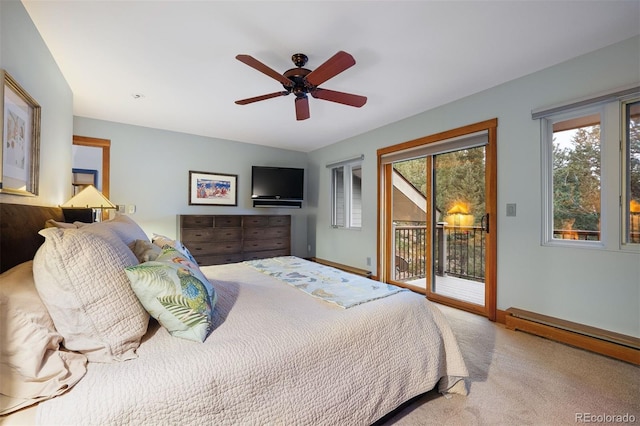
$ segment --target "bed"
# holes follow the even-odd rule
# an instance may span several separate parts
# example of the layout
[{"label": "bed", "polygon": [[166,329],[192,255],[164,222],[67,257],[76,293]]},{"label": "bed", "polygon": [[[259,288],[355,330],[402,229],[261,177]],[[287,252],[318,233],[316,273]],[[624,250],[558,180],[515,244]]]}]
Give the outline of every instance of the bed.
[{"label": "bed", "polygon": [[[9,423],[14,417],[36,424],[371,424],[415,396],[436,388],[441,392],[466,394],[465,378],[468,373],[453,334],[441,312],[423,296],[291,256],[214,266],[191,265],[178,240],[153,242],[162,252],[151,260],[152,255],[133,247],[145,238],[135,223],[127,218],[66,230],[56,209],[2,204],[0,218],[2,233],[2,268],[6,271],[0,284],[3,310],[12,314],[10,280],[16,288],[35,276],[36,289],[55,326],[45,352],[47,360],[56,359],[63,370],[46,387],[48,394],[14,396],[2,395],[3,404],[22,409],[2,418]],[[195,334],[178,336],[160,313],[158,320],[147,314],[155,309],[146,305],[131,312],[121,300],[134,294],[142,305],[144,297],[130,290],[137,287],[130,271],[137,272],[171,254],[180,268],[196,266],[211,286],[213,294],[209,328],[193,328]],[[124,243],[135,256],[135,264],[124,266],[130,289],[110,290],[94,301],[79,308],[63,305],[77,303],[68,288],[55,288],[56,294],[42,286],[43,269],[80,268],[71,275],[75,284],[82,282],[83,290],[73,286],[72,291],[83,292],[95,282],[100,284],[91,293],[99,293],[117,279],[101,269],[98,279],[91,270],[103,268],[104,258],[118,265],[118,279],[122,279],[122,264],[132,263],[130,254],[113,255],[111,245],[121,248]],[[112,333],[97,343],[92,335],[79,337],[68,329],[88,320],[69,319],[69,310],[95,309],[117,317],[111,325],[93,326],[100,333]],[[342,283],[352,291],[341,300],[331,300],[326,289],[341,287],[335,283]],[[5,249],[35,240],[35,247],[21,249],[21,255],[5,257]],[[44,245],[36,251],[43,238],[33,240],[48,218],[53,220]],[[118,310],[104,301],[118,292]],[[72,259],[58,254],[62,247],[75,250]],[[375,292],[355,297],[366,287],[376,287]],[[72,235],[80,241],[62,245]],[[87,248],[96,241],[103,245],[97,249]],[[58,238],[55,252],[48,246]],[[11,362],[3,351],[3,365]],[[205,336],[201,342],[192,335]],[[50,298],[62,299],[57,305]],[[3,330],[5,336],[13,330]]]}]

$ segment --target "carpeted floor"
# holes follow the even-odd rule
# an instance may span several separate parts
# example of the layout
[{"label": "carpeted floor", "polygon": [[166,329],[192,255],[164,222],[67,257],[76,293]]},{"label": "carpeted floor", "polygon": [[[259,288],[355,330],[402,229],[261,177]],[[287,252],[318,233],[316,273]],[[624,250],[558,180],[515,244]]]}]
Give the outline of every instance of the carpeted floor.
[{"label": "carpeted floor", "polygon": [[457,337],[470,374],[467,384],[469,395],[445,397],[432,391],[416,398],[384,418],[376,425],[564,425],[585,423],[598,424],[640,424],[640,367],[525,333],[508,330],[477,315],[438,305],[448,319]]}]

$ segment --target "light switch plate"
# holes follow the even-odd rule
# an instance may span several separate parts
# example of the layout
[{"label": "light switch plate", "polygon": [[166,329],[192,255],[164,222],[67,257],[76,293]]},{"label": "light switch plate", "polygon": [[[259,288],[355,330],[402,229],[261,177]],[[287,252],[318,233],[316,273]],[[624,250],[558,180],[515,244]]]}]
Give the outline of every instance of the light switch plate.
[{"label": "light switch plate", "polygon": [[507,203],[506,206],[506,216],[516,217],[516,204],[514,203]]}]

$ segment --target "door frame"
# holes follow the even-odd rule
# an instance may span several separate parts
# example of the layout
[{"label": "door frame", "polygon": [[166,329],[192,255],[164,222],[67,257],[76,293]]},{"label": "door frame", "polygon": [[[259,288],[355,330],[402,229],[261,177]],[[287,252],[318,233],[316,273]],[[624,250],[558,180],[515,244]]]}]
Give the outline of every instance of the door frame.
[{"label": "door frame", "polygon": [[[483,131],[487,131],[488,142],[486,146],[485,182],[486,206],[486,212],[489,216],[488,221],[489,232],[486,236],[485,269],[485,304],[481,306],[449,298],[433,293],[428,287],[426,296],[429,300],[486,316],[491,321],[496,321],[497,298],[497,123],[497,118],[476,123],[383,148],[377,150],[378,195],[377,240],[377,263],[378,279],[384,282],[391,282],[391,272],[393,245],[391,233],[392,225],[392,198],[391,165],[385,165],[382,157],[397,152],[416,149],[422,146],[448,140]],[[427,231],[431,228],[430,221],[427,221]]]},{"label": "door frame", "polygon": [[[109,139],[105,139],[73,135],[72,141],[72,145],[100,148],[102,149],[102,168],[101,193],[109,200],[110,186],[110,150],[111,142]],[[108,211],[102,209],[102,220],[108,219],[109,215]]]},{"label": "door frame", "polygon": [[110,182],[110,149],[111,141],[107,139],[103,139],[73,135],[72,145],[94,147],[102,149],[102,173],[101,192],[107,198],[109,198]]}]

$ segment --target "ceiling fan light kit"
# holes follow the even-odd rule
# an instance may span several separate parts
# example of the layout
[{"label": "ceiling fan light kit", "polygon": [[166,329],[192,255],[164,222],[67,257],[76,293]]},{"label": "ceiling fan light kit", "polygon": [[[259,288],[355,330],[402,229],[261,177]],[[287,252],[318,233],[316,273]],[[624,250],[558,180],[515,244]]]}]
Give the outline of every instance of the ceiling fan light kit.
[{"label": "ceiling fan light kit", "polygon": [[292,55],[291,59],[296,66],[281,74],[249,55],[243,54],[237,55],[236,59],[274,79],[280,82],[285,90],[236,101],[237,105],[244,105],[281,96],[286,96],[292,93],[296,96],[295,100],[296,120],[304,120],[310,117],[308,96],[309,94],[314,98],[338,103],[355,107],[362,107],[368,99],[363,96],[320,88],[318,86],[354,65],[356,60],[349,54],[343,51],[339,51],[313,71],[304,67],[308,60],[306,54],[298,53]]}]

